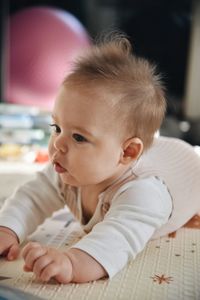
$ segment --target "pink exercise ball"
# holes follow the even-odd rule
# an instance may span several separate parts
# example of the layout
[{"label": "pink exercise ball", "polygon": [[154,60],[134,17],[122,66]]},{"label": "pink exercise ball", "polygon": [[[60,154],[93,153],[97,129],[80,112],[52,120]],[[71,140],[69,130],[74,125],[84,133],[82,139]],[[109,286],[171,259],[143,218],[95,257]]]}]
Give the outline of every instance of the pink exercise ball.
[{"label": "pink exercise ball", "polygon": [[8,62],[6,86],[5,90],[6,102],[27,105],[32,105],[44,108],[51,109],[58,89],[65,76],[70,72],[75,58],[83,49],[89,47],[89,37],[86,31],[80,22],[71,13],[58,9],[43,7],[34,7],[19,11],[10,17],[8,29]]}]

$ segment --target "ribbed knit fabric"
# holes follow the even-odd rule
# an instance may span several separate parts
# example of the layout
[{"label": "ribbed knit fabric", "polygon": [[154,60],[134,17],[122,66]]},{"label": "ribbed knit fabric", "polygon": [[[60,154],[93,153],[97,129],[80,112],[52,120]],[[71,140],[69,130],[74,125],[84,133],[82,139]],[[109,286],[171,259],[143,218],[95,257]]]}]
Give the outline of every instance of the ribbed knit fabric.
[{"label": "ribbed knit fabric", "polygon": [[132,169],[134,174],[142,178],[154,175],[162,179],[168,188],[173,200],[173,210],[172,215],[168,223],[158,230],[154,235],[155,238],[176,230],[179,228],[193,216],[200,211],[200,157],[195,152],[193,147],[181,140],[173,138],[160,137],[155,140],[153,146],[145,153],[143,155],[136,165]]}]

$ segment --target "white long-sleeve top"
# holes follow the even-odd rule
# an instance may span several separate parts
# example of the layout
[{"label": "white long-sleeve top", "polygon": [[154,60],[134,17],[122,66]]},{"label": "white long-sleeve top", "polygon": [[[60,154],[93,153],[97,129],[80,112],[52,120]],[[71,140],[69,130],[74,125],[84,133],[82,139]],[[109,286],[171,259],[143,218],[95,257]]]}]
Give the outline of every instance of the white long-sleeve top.
[{"label": "white long-sleeve top", "polygon": [[49,163],[43,171],[37,173],[36,178],[20,188],[7,200],[0,213],[0,225],[8,227],[15,231],[21,242],[41,223],[55,211],[67,204],[72,212],[81,223],[87,234],[73,246],[86,252],[97,260],[105,269],[111,278],[126,265],[128,261],[139,253],[150,239],[159,237],[175,230],[184,224],[191,217],[200,210],[200,187],[199,183],[200,173],[200,159],[194,151],[192,146],[176,139],[166,138],[157,138],[153,145],[125,174],[99,195],[98,202],[95,212],[87,224],[82,211],[80,189],[64,185]]}]

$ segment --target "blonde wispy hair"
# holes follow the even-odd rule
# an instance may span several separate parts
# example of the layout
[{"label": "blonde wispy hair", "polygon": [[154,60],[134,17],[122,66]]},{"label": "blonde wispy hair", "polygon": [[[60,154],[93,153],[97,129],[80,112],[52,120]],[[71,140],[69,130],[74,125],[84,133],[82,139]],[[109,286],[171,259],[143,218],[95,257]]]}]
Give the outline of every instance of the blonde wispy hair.
[{"label": "blonde wispy hair", "polygon": [[155,65],[151,63],[146,59],[137,56],[133,54],[131,44],[126,36],[120,33],[111,33],[89,48],[83,55],[78,58],[70,75],[64,80],[64,84],[71,82],[78,85],[84,85],[93,88],[98,85],[110,93],[107,93],[113,96],[111,100],[109,96],[107,101],[112,101],[116,102],[113,108],[113,114],[116,114],[118,124],[121,126],[122,134],[128,137],[139,137],[143,142],[144,146],[144,150],[150,147],[155,134],[159,129],[164,118],[166,109],[165,89],[161,80],[161,76],[158,73]]}]

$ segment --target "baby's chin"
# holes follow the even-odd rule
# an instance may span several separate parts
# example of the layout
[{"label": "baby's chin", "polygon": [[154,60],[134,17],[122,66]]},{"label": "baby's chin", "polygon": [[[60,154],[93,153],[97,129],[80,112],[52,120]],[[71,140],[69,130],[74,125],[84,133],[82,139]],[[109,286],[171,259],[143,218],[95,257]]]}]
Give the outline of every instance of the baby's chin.
[{"label": "baby's chin", "polygon": [[80,185],[74,177],[67,172],[66,172],[62,174],[59,174],[61,179],[64,184],[73,186],[77,187],[81,186]]},{"label": "baby's chin", "polygon": [[67,172],[64,173],[60,174],[59,175],[63,183],[67,185],[73,186],[79,188],[77,187],[81,187],[93,185],[99,184],[95,182],[88,182],[83,179],[84,180],[78,180]]}]

